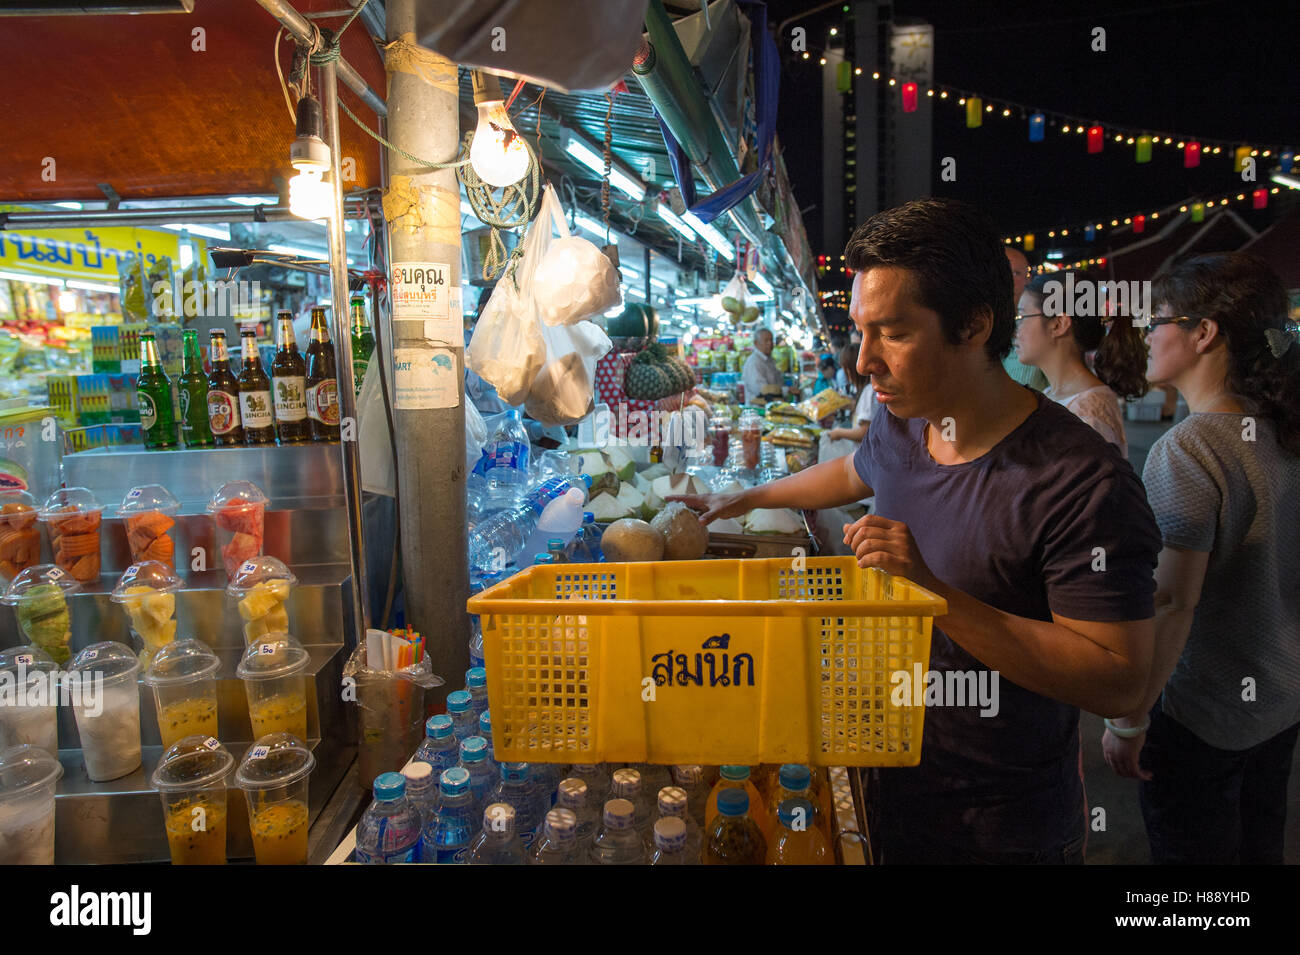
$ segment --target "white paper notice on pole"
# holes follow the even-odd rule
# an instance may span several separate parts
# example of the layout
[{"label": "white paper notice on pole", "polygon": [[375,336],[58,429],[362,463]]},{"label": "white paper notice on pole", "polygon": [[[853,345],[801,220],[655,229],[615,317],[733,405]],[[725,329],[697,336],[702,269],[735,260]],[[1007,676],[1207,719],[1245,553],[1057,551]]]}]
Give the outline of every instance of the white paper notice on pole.
[{"label": "white paper notice on pole", "polygon": [[458,373],[455,353],[451,349],[435,347],[394,348],[394,408],[400,410],[419,410],[453,408],[459,405],[461,377]]},{"label": "white paper notice on pole", "polygon": [[397,321],[424,321],[426,338],[459,347],[463,345],[463,325],[459,310],[453,307],[454,300],[458,301],[460,289],[452,284],[453,274],[451,267],[445,263],[422,261],[394,262],[391,279],[392,320]]}]

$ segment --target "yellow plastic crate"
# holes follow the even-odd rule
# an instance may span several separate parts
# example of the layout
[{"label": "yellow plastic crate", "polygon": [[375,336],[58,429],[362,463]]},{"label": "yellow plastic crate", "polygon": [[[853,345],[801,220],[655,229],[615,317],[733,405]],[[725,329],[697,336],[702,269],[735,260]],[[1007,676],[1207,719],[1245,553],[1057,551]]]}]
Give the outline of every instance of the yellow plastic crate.
[{"label": "yellow plastic crate", "polygon": [[946,601],[906,579],[858,567],[853,557],[536,565],[468,600],[468,610],[481,616],[496,757],[502,761],[745,764],[798,762],[811,765],[914,766],[920,759],[924,706],[893,706],[891,675],[928,663],[933,616],[946,614]]}]

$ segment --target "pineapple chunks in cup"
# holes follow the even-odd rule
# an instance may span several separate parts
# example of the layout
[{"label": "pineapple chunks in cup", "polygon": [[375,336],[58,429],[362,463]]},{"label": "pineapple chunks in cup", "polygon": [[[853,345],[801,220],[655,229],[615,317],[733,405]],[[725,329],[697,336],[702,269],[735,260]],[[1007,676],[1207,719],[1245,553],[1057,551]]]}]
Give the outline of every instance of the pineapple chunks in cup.
[{"label": "pineapple chunks in cup", "polygon": [[139,657],[142,668],[148,668],[154,654],[175,639],[177,630],[175,593],[182,588],[182,582],[169,565],[160,561],[144,561],[133,565],[124,572],[113,591],[110,599],[121,605],[128,618],[131,631],[138,643]]},{"label": "pineapple chunks in cup", "polygon": [[297,583],[297,578],[282,562],[273,557],[258,555],[241,564],[226,592],[236,602],[247,647],[255,645],[269,634],[284,633],[290,631],[287,605],[293,584]]}]

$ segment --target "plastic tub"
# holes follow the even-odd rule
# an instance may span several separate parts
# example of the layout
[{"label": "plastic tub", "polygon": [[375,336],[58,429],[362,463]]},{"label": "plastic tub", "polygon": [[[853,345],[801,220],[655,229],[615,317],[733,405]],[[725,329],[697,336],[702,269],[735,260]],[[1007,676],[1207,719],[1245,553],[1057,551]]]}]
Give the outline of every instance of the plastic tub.
[{"label": "plastic tub", "polygon": [[270,635],[247,649],[237,668],[237,674],[244,683],[253,738],[258,738],[275,732],[287,732],[302,739],[307,739],[307,709],[305,672],[310,663],[310,655],[292,635],[280,633]]},{"label": "plastic tub", "polygon": [[69,665],[66,679],[69,685],[87,773],[91,780],[97,782],[120,778],[139,768],[141,763],[140,708],[138,676],[139,662],[135,654],[123,644],[107,641],[91,645],[74,657]]},{"label": "plastic tub", "polygon": [[215,736],[218,732],[218,709],[216,677],[220,667],[219,657],[204,643],[196,639],[182,639],[168,644],[155,655],[145,675],[145,682],[153,691],[158,724],[163,747],[167,749],[188,735]]},{"label": "plastic tub", "polygon": [[255,855],[258,865],[307,865],[309,819],[308,780],[315,763],[315,757],[302,739],[289,733],[274,733],[259,738],[247,752],[236,773],[235,783],[245,794]]},{"label": "plastic tub", "polygon": [[70,615],[66,596],[80,589],[77,581],[66,571],[54,565],[36,565],[23,571],[10,584],[1,601],[14,607],[19,628],[30,643],[43,649],[58,666],[66,663],[71,656],[69,645],[71,636]]},{"label": "plastic tub", "polygon": [[110,595],[112,601],[121,605],[128,617],[131,632],[137,644],[141,666],[147,668],[155,654],[174,640],[177,626],[175,618],[175,593],[182,589],[183,583],[169,564],[159,561],[143,561],[128,568],[119,579]]},{"label": "plastic tub", "polygon": [[254,645],[268,634],[289,632],[287,605],[292,586],[297,583],[297,578],[285,564],[276,558],[261,555],[249,559],[240,565],[226,590],[227,595],[237,602],[237,608],[244,622],[243,631],[247,647]]},{"label": "plastic tub", "polygon": [[225,484],[208,500],[207,511],[212,515],[216,526],[218,543],[227,578],[234,579],[241,565],[251,558],[262,555],[264,546],[264,521],[265,509],[269,499],[257,485],[247,481],[233,481]]},{"label": "plastic tub", "polygon": [[226,863],[227,807],[227,781],[235,762],[230,753],[212,736],[190,735],[167,749],[151,777],[151,783],[159,792],[163,803],[164,823],[173,865],[221,865]]},{"label": "plastic tub", "polygon": [[50,865],[54,863],[55,839],[55,789],[63,770],[57,759],[42,749],[28,744],[0,751],[0,865]]},{"label": "plastic tub", "polygon": [[0,651],[0,677],[10,683],[14,697],[5,705],[0,705],[0,751],[28,743],[58,758],[57,709],[58,692],[57,679],[58,668],[48,653],[36,646],[21,646]]},{"label": "plastic tub", "polygon": [[40,562],[40,532],[37,526],[38,514],[36,501],[29,492],[15,489],[0,491],[0,580],[7,581],[13,580],[24,570]]},{"label": "plastic tub", "polygon": [[97,582],[100,575],[102,505],[88,489],[83,487],[72,487],[53,492],[39,510],[39,519],[47,525],[53,551],[54,563],[82,583]]},{"label": "plastic tub", "polygon": [[162,485],[150,484],[135,487],[128,491],[116,513],[125,523],[128,543],[133,562],[158,561],[174,568],[174,543],[167,533],[175,524],[174,516],[180,509],[180,502]]}]

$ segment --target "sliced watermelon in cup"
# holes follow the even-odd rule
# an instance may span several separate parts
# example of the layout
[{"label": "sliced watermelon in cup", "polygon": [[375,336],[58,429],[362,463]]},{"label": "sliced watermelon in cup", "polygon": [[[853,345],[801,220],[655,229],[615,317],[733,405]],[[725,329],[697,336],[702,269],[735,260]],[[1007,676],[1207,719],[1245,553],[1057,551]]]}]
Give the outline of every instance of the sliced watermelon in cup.
[{"label": "sliced watermelon in cup", "polygon": [[246,481],[228,482],[215,492],[206,508],[213,517],[217,531],[217,539],[227,577],[233,580],[242,564],[252,558],[264,553],[264,515],[269,499],[256,484]]}]

